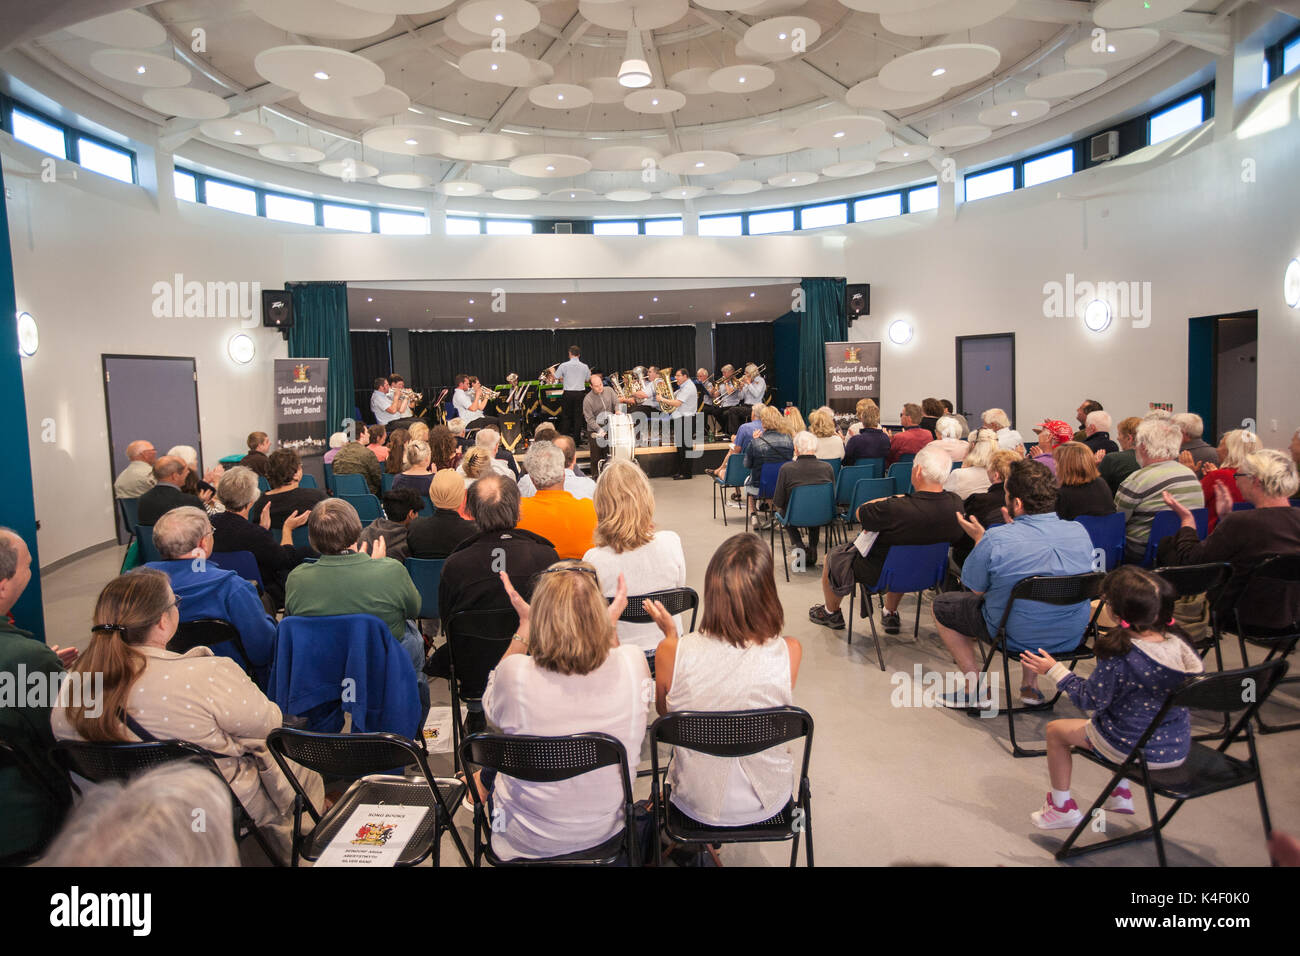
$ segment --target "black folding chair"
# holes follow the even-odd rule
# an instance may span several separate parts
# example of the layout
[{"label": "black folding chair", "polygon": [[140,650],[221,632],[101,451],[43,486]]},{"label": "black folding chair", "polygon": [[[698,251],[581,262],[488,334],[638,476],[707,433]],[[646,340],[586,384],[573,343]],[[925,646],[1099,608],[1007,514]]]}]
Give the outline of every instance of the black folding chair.
[{"label": "black folding chair", "polygon": [[[1204,594],[1208,609],[1210,629],[1209,637],[1191,642],[1202,658],[1206,658],[1210,650],[1214,649],[1218,671],[1224,671],[1221,643],[1221,633],[1216,604],[1232,573],[1232,566],[1225,561],[1195,565],[1158,567],[1153,572],[1168,581],[1175,589],[1179,597],[1193,597]],[[1221,730],[1211,734],[1197,735],[1195,739],[1202,740],[1220,739],[1229,730],[1229,717],[1224,715]]]},{"label": "black folding chair", "polygon": [[[1289,664],[1279,659],[1235,670],[1191,677],[1171,692],[1124,763],[1117,768],[1089,749],[1075,748],[1074,753],[1114,771],[1112,777],[1054,857],[1061,860],[1109,847],[1154,837],[1159,866],[1167,866],[1162,830],[1185,801],[1254,783],[1266,838],[1272,831],[1252,724],[1260,707],[1281,681]],[[1243,714],[1216,749],[1193,740],[1187,760],[1177,768],[1149,769],[1144,751],[1145,745],[1173,707],[1212,710],[1226,715]],[[1128,778],[1144,789],[1151,825],[1146,828],[1082,847],[1073,846],[1120,780]],[[1245,760],[1227,754],[1228,747],[1244,738],[1249,754]],[[1176,801],[1162,816],[1157,816],[1155,795]]]},{"label": "black folding chair", "polygon": [[[392,733],[330,734],[279,727],[268,735],[267,744],[274,759],[295,791],[291,865],[297,867],[299,856],[314,862],[346,824],[357,805],[381,803],[423,807],[428,810],[397,860],[396,867],[416,866],[432,855],[434,866],[439,865],[441,832],[448,831],[467,867],[471,860],[452,819],[452,809],[463,797],[465,784],[453,779],[437,780],[430,770],[425,753],[411,741]],[[345,793],[324,815],[313,805],[301,782],[287,764],[290,760],[326,777],[354,780]],[[418,765],[422,778],[397,776],[387,771],[412,764]],[[305,836],[300,829],[304,807],[316,825]]]},{"label": "black folding chair", "polygon": [[[797,864],[800,833],[805,838],[809,868],[814,866],[809,768],[814,722],[809,712],[795,706],[756,710],[724,712],[676,712],[662,716],[651,726],[652,784],[652,810],[654,814],[656,846],[662,866],[661,830],[677,844],[700,846],[721,843],[793,841],[790,866]],[[743,827],[718,827],[693,820],[671,803],[671,787],[661,775],[657,746],[661,743],[722,758],[738,758],[754,754],[803,738],[804,746],[798,798],[792,798],[776,815],[760,823]]]},{"label": "black folding chair", "polygon": [[504,655],[518,627],[518,615],[511,609],[469,610],[456,613],[446,623],[450,671],[449,684],[451,697],[453,740],[453,758],[457,769],[463,769],[460,760],[461,742],[467,735],[461,718],[460,705],[463,700],[470,709],[480,708],[489,675]]},{"label": "black folding chair", "polygon": [[[1286,659],[1294,650],[1300,638],[1300,608],[1289,609],[1298,617],[1290,623],[1279,627],[1263,627],[1243,621],[1243,606],[1249,607],[1246,595],[1253,589],[1255,593],[1266,590],[1272,600],[1279,594],[1294,594],[1300,586],[1300,555],[1271,555],[1249,570],[1234,608],[1236,627],[1243,664],[1249,665],[1247,644],[1269,649],[1264,662]],[[1258,712],[1256,718],[1260,732],[1265,734],[1290,731],[1300,729],[1300,721],[1279,725],[1267,724]],[[1292,676],[1281,682],[1288,685],[1300,682],[1300,676]]]},{"label": "black folding chair", "polygon": [[205,646],[209,647],[229,642],[239,654],[238,661],[249,676],[253,677],[253,670],[249,656],[244,647],[238,631],[230,622],[219,619],[200,619],[181,623],[165,649],[182,655],[196,646]]},{"label": "black folding chair", "polygon": [[106,743],[64,740],[54,746],[52,755],[57,765],[94,783],[101,783],[109,780],[122,781],[162,765],[180,760],[193,760],[218,776],[229,790],[234,810],[234,835],[238,843],[245,828],[274,866],[284,866],[283,860],[243,806],[219,768],[216,760],[222,757],[188,741],[176,740],[158,740],[123,743]]},{"label": "black folding chair", "polygon": [[11,768],[34,790],[39,791],[41,795],[55,811],[42,832],[33,834],[33,841],[29,849],[5,856],[0,856],[0,866],[24,866],[40,857],[57,831],[71,803],[71,787],[65,786],[62,793],[37,768],[23,751],[0,739],[0,771]]},{"label": "black folding chair", "polygon": [[[686,633],[694,632],[699,602],[698,592],[689,587],[681,587],[627,597],[627,605],[618,620],[631,623],[653,623],[653,619],[645,609],[645,602],[650,599],[660,602],[671,616],[690,611],[690,624]],[[652,676],[654,676],[654,668],[653,657],[648,657]]]},{"label": "black folding chair", "polygon": [[[1022,579],[1014,586],[999,623],[996,635],[985,651],[981,673],[987,673],[994,653],[1000,653],[1003,660],[1005,706],[1013,755],[1017,757],[1043,756],[1047,750],[1022,748],[1016,739],[1015,714],[1028,711],[1040,711],[1052,709],[1062,693],[1059,689],[1051,699],[1039,704],[1014,706],[1010,673],[1011,653],[1007,648],[1007,624],[1016,600],[1041,602],[1057,606],[1070,605],[1098,598],[1105,575],[1101,571],[1074,575],[1036,575]],[[1096,622],[1102,606],[1100,602],[1093,612],[1076,648],[1065,652],[1055,652],[1051,655],[1058,661],[1067,662],[1071,671],[1082,661],[1096,656],[1088,646],[1088,637],[1096,634]],[[981,715],[980,707],[967,708],[968,715],[977,717]],[[1017,641],[1024,646],[1038,646],[1024,640]]]},{"label": "black folding chair", "polygon": [[635,809],[625,748],[615,737],[602,733],[588,733],[551,737],[478,733],[467,738],[461,746],[460,761],[462,766],[474,765],[515,779],[538,783],[552,783],[573,778],[607,767],[617,768],[622,786],[623,827],[619,833],[599,845],[556,857],[501,860],[491,847],[492,821],[475,785],[468,789],[474,805],[474,867],[481,867],[484,857],[493,866],[565,865],[569,866],[640,865],[636,840]]}]

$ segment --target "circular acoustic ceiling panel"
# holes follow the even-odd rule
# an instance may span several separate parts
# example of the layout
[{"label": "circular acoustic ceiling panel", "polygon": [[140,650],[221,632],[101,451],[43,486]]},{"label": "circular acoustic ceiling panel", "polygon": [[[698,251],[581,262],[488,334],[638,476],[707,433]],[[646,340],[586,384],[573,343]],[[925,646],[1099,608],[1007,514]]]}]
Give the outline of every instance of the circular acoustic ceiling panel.
[{"label": "circular acoustic ceiling panel", "polygon": [[606,104],[621,103],[628,92],[628,88],[623,86],[616,77],[603,76],[594,78],[588,81],[586,85],[592,95],[593,101],[598,104]]},{"label": "circular acoustic ceiling panel", "polygon": [[999,104],[984,110],[978,114],[978,119],[981,124],[993,127],[1031,122],[1040,119],[1050,111],[1050,104],[1044,99],[1023,99]]},{"label": "circular acoustic ceiling panel", "polygon": [[203,135],[215,140],[254,147],[265,145],[275,140],[275,132],[269,127],[261,125],[254,121],[233,117],[202,122],[199,127]]},{"label": "circular acoustic ceiling panel", "polygon": [[66,27],[67,32],[108,46],[120,48],[145,49],[159,46],[167,41],[166,29],[153,18],[134,10],[122,10]]},{"label": "circular acoustic ceiling panel", "polygon": [[740,13],[746,13],[762,5],[766,0],[695,0],[695,5],[704,9]]},{"label": "circular acoustic ceiling panel", "polygon": [[527,201],[536,199],[541,196],[540,190],[532,187],[506,187],[492,191],[493,198],[511,201]]},{"label": "circular acoustic ceiling panel", "polygon": [[537,86],[529,90],[528,98],[535,105],[542,108],[558,110],[578,109],[590,105],[594,99],[591,91],[584,86],[562,83],[554,83]]},{"label": "circular acoustic ceiling panel", "polygon": [[259,53],[254,60],[255,71],[269,82],[301,93],[317,90],[356,97],[378,92],[385,84],[385,74],[377,64],[361,56],[345,51],[327,47],[299,45],[270,48]]},{"label": "circular acoustic ceiling panel", "polygon": [[909,144],[905,145],[897,145],[883,150],[876,156],[880,162],[905,163],[926,159],[933,155],[935,151],[934,147],[923,144]]},{"label": "circular acoustic ceiling panel", "polygon": [[621,202],[639,202],[651,199],[653,196],[652,192],[638,189],[622,189],[612,191],[606,194],[605,198],[612,201]]},{"label": "circular acoustic ceiling panel", "polygon": [[450,5],[455,0],[338,0],[346,5],[362,10],[378,13],[390,13],[396,15],[424,14],[438,11]]},{"label": "circular acoustic ceiling panel", "polygon": [[168,89],[148,89],[143,94],[143,102],[151,109],[163,114],[193,119],[216,119],[227,115],[229,111],[228,105],[224,99],[211,93],[191,88],[172,88]]},{"label": "circular acoustic ceiling panel", "polygon": [[695,150],[675,153],[664,157],[660,164],[661,169],[676,175],[707,175],[725,172],[739,164],[739,157],[734,153],[715,150]]},{"label": "circular acoustic ceiling panel", "polygon": [[927,4],[919,9],[881,14],[880,19],[882,26],[891,33],[907,36],[929,36],[963,31],[986,24],[1010,11],[1016,4],[1017,0],[946,0],[936,4]]},{"label": "circular acoustic ceiling panel", "polygon": [[850,107],[878,109],[890,111],[908,109],[933,101],[943,94],[946,90],[919,92],[904,92],[896,91],[882,85],[877,77],[872,77],[855,85],[848,90],[845,97],[846,102]]},{"label": "circular acoustic ceiling panel", "polygon": [[1045,76],[1027,83],[1025,90],[1026,97],[1049,99],[1075,96],[1099,86],[1108,78],[1105,70],[1093,67],[1066,70]]},{"label": "circular acoustic ceiling panel", "polygon": [[[810,48],[821,36],[821,28],[817,21],[803,16],[783,16],[763,20],[753,25],[744,33],[743,45],[768,60],[778,60],[792,57]],[[796,50],[796,44],[802,44],[802,50]]]},{"label": "circular acoustic ceiling panel", "polygon": [[350,96],[335,89],[306,90],[299,94],[299,100],[307,110],[332,116],[353,119],[379,119],[405,112],[412,102],[407,94],[393,86],[385,86],[376,92],[360,96]]},{"label": "circular acoustic ceiling panel", "polygon": [[715,69],[711,67],[695,67],[676,72],[666,80],[669,87],[689,95],[706,95],[713,92],[709,84],[709,78]]},{"label": "circular acoustic ceiling panel", "polygon": [[554,79],[555,71],[553,66],[539,59],[529,59],[529,76],[527,81],[521,85],[530,88],[549,83]]},{"label": "circular acoustic ceiling panel", "polygon": [[438,192],[448,196],[465,197],[475,196],[484,192],[484,187],[478,183],[466,180],[453,180],[439,183],[436,188]]},{"label": "circular acoustic ceiling panel", "polygon": [[993,130],[986,126],[973,124],[962,124],[953,126],[936,132],[927,138],[930,145],[941,148],[962,147],[975,144],[989,138]]},{"label": "circular acoustic ceiling panel", "polygon": [[1196,0],[1102,0],[1092,9],[1093,21],[1097,26],[1108,29],[1119,29],[1146,26],[1185,11]]},{"label": "circular acoustic ceiling panel", "polygon": [[518,175],[534,178],[560,178],[585,174],[593,167],[587,158],[569,154],[545,153],[537,153],[517,157],[509,163],[509,170]]},{"label": "circular acoustic ceiling panel", "polygon": [[767,156],[789,153],[804,148],[794,131],[770,127],[759,127],[734,136],[728,144],[735,153],[744,155]]},{"label": "circular acoustic ceiling panel", "polygon": [[821,170],[821,174],[829,178],[848,178],[868,174],[876,169],[876,164],[868,160],[842,162],[830,165]]},{"label": "circular acoustic ceiling panel", "polygon": [[638,144],[619,144],[603,147],[594,151],[589,158],[594,169],[601,171],[638,171],[643,169],[645,160],[650,158],[656,165],[663,155],[652,147]]},{"label": "circular acoustic ceiling panel", "polygon": [[934,46],[907,53],[889,62],[879,72],[880,83],[890,89],[904,92],[939,93],[951,87],[971,83],[992,73],[1001,62],[1001,54],[996,48],[981,44],[962,43]]},{"label": "circular acoustic ceiling panel", "polygon": [[507,38],[516,38],[536,28],[540,22],[540,13],[535,5],[524,0],[472,0],[457,10],[456,19],[463,28],[482,37],[491,37],[494,30],[504,30]]},{"label": "circular acoustic ceiling panel", "polygon": [[474,49],[481,48],[485,38],[462,27],[455,16],[448,15],[443,17],[440,21],[443,31],[449,39],[460,45]]},{"label": "circular acoustic ceiling panel", "polygon": [[[1065,50],[1065,63],[1072,67],[1106,67],[1149,52],[1159,44],[1160,32],[1150,28],[1137,28],[1125,30],[1107,30],[1103,36],[1084,38]],[[1105,47],[1100,50],[1103,40]]]},{"label": "circular acoustic ceiling panel", "polygon": [[448,147],[444,152],[447,157],[468,162],[492,162],[510,159],[518,155],[519,151],[517,143],[509,137],[498,134],[479,133],[458,136],[454,144]]},{"label": "circular acoustic ceiling panel", "polygon": [[317,167],[320,173],[345,180],[370,178],[376,176],[379,172],[378,167],[363,161],[347,158],[340,160],[329,160],[319,163]]},{"label": "circular acoustic ceiling panel", "polygon": [[945,0],[839,0],[842,5],[855,11],[878,14],[910,12],[937,6]]},{"label": "circular acoustic ceiling panel", "polygon": [[102,49],[94,52],[90,58],[90,64],[97,71],[111,79],[139,86],[158,88],[182,87],[189,83],[191,75],[187,67],[169,58],[146,52],[115,49]]},{"label": "circular acoustic ceiling panel", "polygon": [[778,174],[768,178],[768,184],[774,187],[783,188],[802,186],[814,183],[818,180],[818,174],[808,171],[798,171]]},{"label": "circular acoustic ceiling panel", "polygon": [[766,66],[751,64],[742,64],[713,70],[708,80],[708,85],[713,92],[728,93],[746,93],[766,88],[774,82],[776,75],[774,71]]},{"label": "circular acoustic ceiling panel", "polygon": [[595,191],[587,188],[573,187],[553,190],[545,195],[546,200],[569,202],[568,201],[584,200],[593,198],[597,195]]},{"label": "circular acoustic ceiling panel", "polygon": [[391,29],[395,22],[395,14],[372,12],[331,0],[247,0],[248,6],[259,18],[287,32],[323,39],[361,39],[383,33]]},{"label": "circular acoustic ceiling panel", "polygon": [[325,159],[325,153],[316,148],[291,142],[274,142],[260,147],[258,151],[263,157],[274,161],[300,163],[317,163]]},{"label": "circular acoustic ceiling panel", "polygon": [[419,189],[429,187],[432,183],[431,177],[424,174],[414,173],[388,173],[379,176],[376,181],[382,185],[394,188],[407,189]]},{"label": "circular acoustic ceiling panel", "polygon": [[814,149],[834,149],[865,145],[886,132],[885,123],[873,117],[848,115],[827,117],[810,122],[799,128],[796,134],[802,147]]},{"label": "circular acoustic ceiling panel", "polygon": [[460,71],[466,78],[482,82],[489,82],[512,86],[533,86],[534,69],[530,60],[519,53],[508,50],[497,52],[485,48],[470,51],[461,57],[458,64]]},{"label": "circular acoustic ceiling panel", "polygon": [[454,134],[435,127],[423,125],[396,125],[373,128],[362,133],[362,141],[365,146],[382,152],[403,155],[446,155],[455,147],[458,137]]},{"label": "circular acoustic ceiling panel", "polygon": [[761,190],[762,182],[751,179],[737,179],[722,183],[714,187],[714,192],[724,195],[740,195],[749,194]]},{"label": "circular acoustic ceiling panel", "polygon": [[579,11],[584,18],[597,26],[616,31],[638,29],[645,32],[670,26],[688,14],[690,0],[618,0],[614,2],[594,2],[590,0],[580,0]]},{"label": "circular acoustic ceiling panel", "polygon": [[697,198],[707,192],[707,188],[700,186],[678,186],[664,190],[661,194],[662,197],[667,199],[686,200]]},{"label": "circular acoustic ceiling panel", "polygon": [[625,107],[632,112],[647,114],[658,114],[669,113],[682,108],[686,103],[686,95],[675,90],[662,88],[645,88],[628,93],[623,102]]}]

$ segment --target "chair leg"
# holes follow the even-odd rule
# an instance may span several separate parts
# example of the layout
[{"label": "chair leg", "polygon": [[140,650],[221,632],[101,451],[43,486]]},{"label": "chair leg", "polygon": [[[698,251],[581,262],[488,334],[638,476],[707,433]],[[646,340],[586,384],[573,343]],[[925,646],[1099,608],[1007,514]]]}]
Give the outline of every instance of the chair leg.
[{"label": "chair leg", "polygon": [[[1161,829],[1165,821],[1160,819],[1157,814],[1154,791],[1150,785],[1143,787],[1145,794],[1151,821],[1151,828],[1157,853],[1158,865],[1162,868],[1168,867]],[[1169,815],[1176,811],[1180,804],[1176,803],[1171,809]]]},{"label": "chair leg", "polygon": [[919,641],[919,622],[921,614],[923,592],[919,591],[916,594],[916,614],[914,626],[914,641]]},{"label": "chair leg", "polygon": [[1110,845],[1113,841],[1102,841],[1093,845],[1072,851],[1073,846],[1086,827],[1090,824],[1095,813],[1105,801],[1123,775],[1123,769],[1119,772],[1115,773],[1062,845],[1058,849],[1054,855],[1058,861],[1074,855],[1078,855]]},{"label": "chair leg", "polygon": [[848,612],[846,616],[847,632],[847,644],[852,645],[854,612],[856,593],[856,583],[849,596],[848,605]]},{"label": "chair leg", "polygon": [[811,790],[809,781],[805,778],[802,787],[804,797],[803,802],[805,814],[804,821],[805,828],[804,835],[806,845],[807,867],[812,869],[815,865],[814,858],[811,813]]},{"label": "chair leg", "polygon": [[790,582],[788,556],[786,552],[786,538],[784,532],[784,525],[780,525],[781,543],[781,548],[786,581]]},{"label": "chair leg", "polygon": [[[883,650],[881,640],[875,622],[873,613],[869,613],[868,617],[878,657],[879,667],[882,672],[886,670],[883,654]],[[869,607],[870,599],[868,596],[867,601]]]},{"label": "chair leg", "polygon": [[458,694],[456,688],[456,676],[453,668],[449,682],[451,697],[453,744],[453,771],[465,771],[468,778],[468,773],[462,765],[460,751],[460,747],[463,733],[460,721],[460,710]]}]

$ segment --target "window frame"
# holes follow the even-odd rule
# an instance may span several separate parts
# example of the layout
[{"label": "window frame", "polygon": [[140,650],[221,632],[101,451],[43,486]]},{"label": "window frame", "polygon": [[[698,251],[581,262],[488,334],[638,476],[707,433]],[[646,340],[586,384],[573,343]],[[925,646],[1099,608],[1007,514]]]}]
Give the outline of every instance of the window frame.
[{"label": "window frame", "polygon": [[1151,139],[1151,127],[1154,120],[1198,100],[1201,104],[1201,119],[1195,124],[1156,142],[1163,142],[1180,135],[1205,123],[1212,117],[1209,110],[1209,102],[1204,90],[1198,90],[1192,93],[1169,102],[1157,109],[1153,110],[1146,114],[1144,118],[1145,134],[1145,146],[1156,145]]}]

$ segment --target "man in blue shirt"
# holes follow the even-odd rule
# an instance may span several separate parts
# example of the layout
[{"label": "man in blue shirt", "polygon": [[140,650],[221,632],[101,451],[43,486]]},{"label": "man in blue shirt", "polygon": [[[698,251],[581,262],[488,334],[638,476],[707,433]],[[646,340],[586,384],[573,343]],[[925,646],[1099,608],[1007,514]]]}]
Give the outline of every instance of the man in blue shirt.
[{"label": "man in blue shirt", "polygon": [[691,465],[687,457],[687,450],[693,448],[694,443],[695,417],[698,407],[698,393],[685,368],[678,368],[675,375],[676,387],[673,399],[663,399],[660,405],[669,411],[674,443],[676,447],[674,480],[686,480],[692,477]]},{"label": "man in blue shirt", "polygon": [[179,622],[216,619],[229,622],[236,630],[249,659],[245,662],[232,642],[214,645],[214,652],[252,666],[255,683],[265,689],[275,646],[276,624],[266,611],[253,582],[241,578],[238,573],[221,569],[207,562],[213,552],[213,529],[207,515],[202,509],[187,506],[174,509],[160,517],[154,527],[154,541],[163,559],[146,565],[167,574],[179,603]]},{"label": "man in blue shirt", "polygon": [[570,358],[556,367],[556,377],[563,386],[562,411],[559,426],[560,433],[573,437],[576,441],[580,439],[583,422],[582,407],[587,382],[591,375],[591,370],[586,364],[580,361],[580,348],[574,344],[567,349]]},{"label": "man in blue shirt", "polygon": [[740,379],[739,398],[731,413],[733,429],[738,429],[741,423],[749,417],[753,406],[764,404],[766,396],[767,388],[765,380],[759,373],[758,367],[752,363],[748,363],[744,370],[744,376]]},{"label": "man in blue shirt", "polygon": [[465,373],[459,373],[455,379],[455,388],[452,398],[453,404],[457,411],[457,416],[465,426],[478,428],[491,427],[501,432],[502,424],[498,417],[486,415],[483,410],[488,404],[488,396],[478,397],[477,389],[472,386],[470,376]]},{"label": "man in blue shirt", "polygon": [[[976,641],[992,642],[1015,585],[1024,578],[1036,575],[1072,575],[1092,572],[1092,541],[1083,526],[1073,521],[1062,521],[1055,513],[1057,486],[1051,472],[1041,463],[1023,459],[1014,463],[1005,481],[1005,525],[984,529],[977,520],[958,513],[958,520],[976,544],[962,567],[962,582],[972,591],[946,593],[935,597],[933,610],[939,633],[966,678],[967,694],[952,694],[942,699],[946,706],[966,707],[975,701]],[[1008,650],[1013,653],[1028,649],[1055,653],[1074,650],[1082,640],[1091,613],[1089,601],[1063,606],[1017,600],[1007,624]],[[1044,702],[1037,686],[1037,675],[1025,668],[1022,679],[1021,701],[1028,705]]]},{"label": "man in blue shirt", "polygon": [[375,381],[370,403],[371,411],[375,418],[376,422],[386,427],[409,416],[409,404],[405,398],[398,396],[387,377],[377,377]]}]

